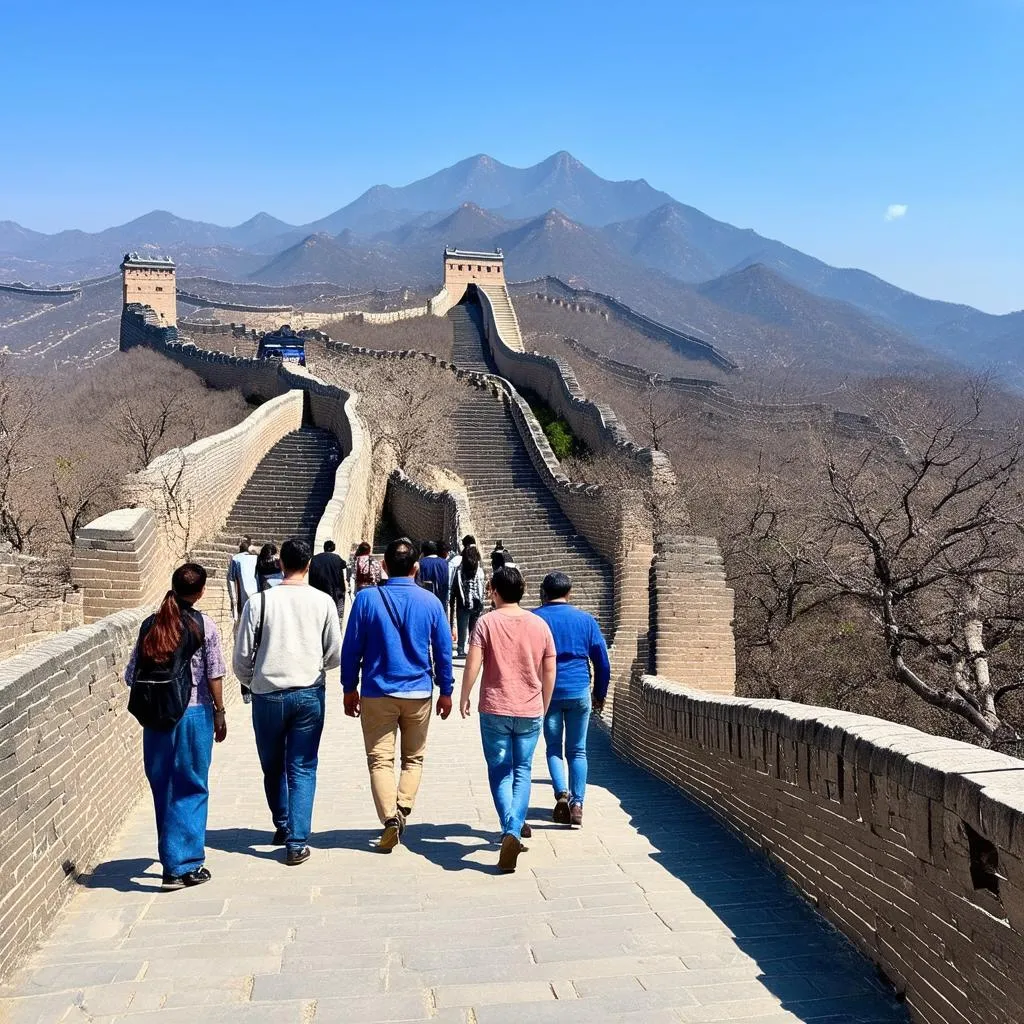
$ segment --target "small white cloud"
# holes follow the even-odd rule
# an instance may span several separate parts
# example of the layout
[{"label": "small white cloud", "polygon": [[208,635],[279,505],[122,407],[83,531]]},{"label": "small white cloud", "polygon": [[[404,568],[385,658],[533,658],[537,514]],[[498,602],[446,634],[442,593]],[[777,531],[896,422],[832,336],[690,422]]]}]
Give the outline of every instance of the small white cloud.
[{"label": "small white cloud", "polygon": [[903,218],[908,212],[908,204],[890,204],[886,209],[884,217],[885,222],[891,221]]}]

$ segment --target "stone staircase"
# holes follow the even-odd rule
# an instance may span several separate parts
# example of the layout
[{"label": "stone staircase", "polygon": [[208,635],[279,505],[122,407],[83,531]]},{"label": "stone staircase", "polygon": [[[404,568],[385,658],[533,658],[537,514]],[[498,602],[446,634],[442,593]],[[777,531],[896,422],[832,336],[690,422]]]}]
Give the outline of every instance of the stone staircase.
[{"label": "stone staircase", "polygon": [[[595,615],[608,637],[612,626],[612,570],[577,532],[539,476],[507,408],[488,391],[469,388],[454,417],[458,445],[454,468],[466,483],[478,543],[489,571],[488,556],[497,539],[502,539],[526,577],[527,595],[524,604],[531,607],[539,604],[539,585],[545,574],[555,569],[567,572],[574,581],[573,602]],[[490,369],[485,351],[480,310],[475,301],[456,306],[447,314],[454,329],[453,361],[461,368],[485,371]]]},{"label": "stone staircase", "polygon": [[519,323],[515,310],[505,286],[490,286],[477,286],[485,292],[492,305],[495,321],[502,338],[509,348],[519,351],[524,349]]},{"label": "stone staircase", "polygon": [[288,537],[299,536],[313,543],[317,525],[325,507],[333,492],[335,473],[342,456],[337,440],[329,431],[309,426],[305,426],[282,437],[261,461],[238,497],[221,532],[194,552],[195,559],[206,567],[211,578],[222,578],[232,555],[237,553],[239,538],[249,535],[256,546],[271,541],[279,544]]}]

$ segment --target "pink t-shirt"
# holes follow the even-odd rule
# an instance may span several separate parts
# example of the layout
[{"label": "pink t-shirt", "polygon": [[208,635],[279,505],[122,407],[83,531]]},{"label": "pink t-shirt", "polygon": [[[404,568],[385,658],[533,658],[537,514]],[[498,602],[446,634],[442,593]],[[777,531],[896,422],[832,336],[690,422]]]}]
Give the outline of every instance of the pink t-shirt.
[{"label": "pink t-shirt", "polygon": [[538,616],[529,613],[513,616],[494,610],[480,617],[469,642],[483,651],[483,670],[479,706],[479,712],[518,717],[540,717],[543,713],[542,666],[545,656],[556,657],[554,641],[548,625]]}]

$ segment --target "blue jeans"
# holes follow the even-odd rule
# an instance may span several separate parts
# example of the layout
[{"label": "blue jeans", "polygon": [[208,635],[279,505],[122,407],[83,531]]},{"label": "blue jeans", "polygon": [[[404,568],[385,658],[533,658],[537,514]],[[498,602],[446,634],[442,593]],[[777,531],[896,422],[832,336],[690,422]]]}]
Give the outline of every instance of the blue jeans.
[{"label": "blue jeans", "polygon": [[[563,792],[568,792],[570,803],[583,804],[587,778],[587,758],[586,749],[588,726],[591,714],[591,701],[589,694],[578,698],[553,699],[543,724],[547,763],[556,796]],[[568,761],[568,785],[566,780],[565,761]],[[563,738],[566,758],[563,761]]]},{"label": "blue jeans", "polygon": [[481,712],[479,717],[484,756],[488,767],[488,778],[502,832],[520,838],[528,810],[531,791],[532,760],[541,732],[541,718],[504,716]]},{"label": "blue jeans", "polygon": [[252,713],[257,748],[264,777],[265,794],[275,827],[288,832],[287,846],[288,850],[302,850],[309,838],[316,783],[319,745],[324,723],[325,689],[322,685],[252,695]]},{"label": "blue jeans", "polygon": [[143,753],[145,772],[153,794],[158,840],[158,853],[164,874],[178,876],[202,867],[205,859],[205,839],[208,809],[208,781],[213,745],[213,711],[209,704],[189,707],[174,729],[165,732],[147,728],[143,732]]}]

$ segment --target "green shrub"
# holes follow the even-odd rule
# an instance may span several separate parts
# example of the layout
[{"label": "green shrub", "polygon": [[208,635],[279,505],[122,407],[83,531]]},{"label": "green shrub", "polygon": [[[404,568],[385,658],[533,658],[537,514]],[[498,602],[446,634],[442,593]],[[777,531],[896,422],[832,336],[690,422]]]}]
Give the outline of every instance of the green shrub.
[{"label": "green shrub", "polygon": [[576,440],[565,422],[561,420],[556,420],[545,425],[544,430],[553,452],[559,460],[567,459],[574,454],[576,447]]}]

